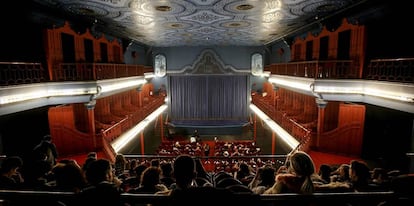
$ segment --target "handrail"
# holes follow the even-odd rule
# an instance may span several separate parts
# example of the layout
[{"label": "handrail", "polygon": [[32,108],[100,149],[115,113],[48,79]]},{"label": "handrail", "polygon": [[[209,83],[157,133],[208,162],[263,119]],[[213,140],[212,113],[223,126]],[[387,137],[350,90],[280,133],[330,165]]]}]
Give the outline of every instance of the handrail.
[{"label": "handrail", "polygon": [[[361,203],[377,203],[385,201],[389,201],[398,200],[398,194],[391,191],[373,191],[371,192],[338,192],[316,193],[304,195],[303,194],[289,193],[263,195],[259,195],[246,193],[236,193],[232,196],[229,199],[231,203],[238,202],[245,202],[246,200],[255,201],[254,203],[261,204],[272,203],[276,204],[285,203],[295,204],[302,203],[310,204],[308,203],[352,203],[356,202]],[[22,200],[30,202],[31,204],[40,203],[44,201],[59,201],[64,203],[68,201],[73,201],[77,198],[76,193],[72,192],[40,191],[4,190],[0,190],[0,200],[11,203],[15,201],[22,201]],[[167,195],[145,194],[141,194],[121,193],[120,198],[122,202],[129,203],[170,203],[171,197]],[[217,200],[219,204],[221,200]]]}]

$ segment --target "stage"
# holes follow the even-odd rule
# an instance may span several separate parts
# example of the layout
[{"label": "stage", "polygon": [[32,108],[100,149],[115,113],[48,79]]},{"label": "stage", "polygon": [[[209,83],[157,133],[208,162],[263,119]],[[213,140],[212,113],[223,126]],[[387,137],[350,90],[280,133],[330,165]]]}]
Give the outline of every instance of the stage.
[{"label": "stage", "polygon": [[246,121],[226,120],[195,120],[197,121],[191,120],[177,120],[175,121],[170,121],[167,125],[168,130],[170,135],[177,136],[175,135],[184,136],[189,136],[193,135],[194,131],[197,130],[200,136],[217,136],[228,135],[239,136],[248,135],[248,134],[252,128],[250,122]]}]

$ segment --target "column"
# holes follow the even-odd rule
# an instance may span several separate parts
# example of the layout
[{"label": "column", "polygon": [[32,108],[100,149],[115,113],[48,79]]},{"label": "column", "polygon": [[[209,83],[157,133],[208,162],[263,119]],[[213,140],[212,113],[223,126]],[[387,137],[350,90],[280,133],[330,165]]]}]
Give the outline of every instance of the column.
[{"label": "column", "polygon": [[319,144],[321,132],[322,134],[324,131],[324,118],[325,108],[328,103],[328,102],[320,98],[316,98],[315,101],[318,107],[318,116],[317,129],[317,133],[316,148],[318,148],[320,144]]},{"label": "column", "polygon": [[93,148],[97,148],[96,131],[95,125],[94,110],[96,104],[96,100],[93,100],[85,104],[86,108],[87,108],[88,120],[88,128],[89,134],[93,139]]}]

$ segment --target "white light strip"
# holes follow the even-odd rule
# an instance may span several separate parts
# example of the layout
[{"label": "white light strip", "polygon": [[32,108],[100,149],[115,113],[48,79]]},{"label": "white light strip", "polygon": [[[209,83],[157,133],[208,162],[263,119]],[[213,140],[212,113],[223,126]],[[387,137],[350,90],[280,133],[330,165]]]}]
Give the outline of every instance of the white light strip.
[{"label": "white light strip", "polygon": [[356,94],[368,96],[373,96],[378,97],[395,100],[406,102],[414,102],[414,94],[410,94],[406,92],[400,91],[398,89],[392,90],[386,90],[388,89],[382,87],[376,88],[373,86],[361,85],[357,84],[353,85],[349,84],[350,85],[346,85],[340,86],[318,85],[314,88],[316,93],[325,94]]},{"label": "white light strip", "polygon": [[289,80],[291,79],[284,78],[280,78],[270,77],[268,81],[271,83],[275,83],[275,84],[296,89],[298,89],[306,91],[311,91],[311,83],[307,81]]},{"label": "white light strip", "polygon": [[112,147],[114,148],[115,152],[119,151],[124,147],[142,131],[143,131],[148,124],[160,115],[163,111],[167,109],[167,105],[163,105],[160,107],[143,120],[134,127],[123,134],[111,143]]},{"label": "white light strip", "polygon": [[414,102],[414,96],[412,93],[411,96],[410,96],[406,94],[400,94],[393,92],[389,92],[381,90],[373,89],[367,89],[364,91],[364,95],[369,95],[374,96],[391,99],[400,101],[409,102]]},{"label": "white light strip", "polygon": [[116,90],[117,90],[130,87],[138,86],[146,83],[146,80],[142,79],[137,79],[139,80],[129,80],[119,81],[115,83],[111,84],[102,84],[100,85],[102,89],[101,93],[110,92]]},{"label": "white light strip", "polygon": [[45,98],[56,96],[67,96],[86,95],[90,95],[98,93],[96,88],[74,88],[50,89],[47,87],[45,88],[34,89],[34,91],[26,92],[28,91],[22,92],[16,91],[14,94],[10,95],[4,95],[0,96],[0,105],[30,100],[34,99]]},{"label": "white light strip", "polygon": [[402,85],[393,83],[385,82],[376,82],[361,80],[343,80],[339,81],[335,80],[320,80],[306,79],[298,77],[294,77],[282,76],[274,75],[269,78],[268,82],[288,88],[298,89],[302,91],[309,92],[322,95],[325,94],[330,94],[359,95],[379,97],[394,100],[411,103],[414,102],[414,87],[411,85]]},{"label": "white light strip", "polygon": [[297,148],[297,147],[300,143],[292,136],[282,128],[269,117],[256,106],[254,104],[250,104],[250,109],[259,116],[259,118],[263,120],[277,135],[291,147],[291,149]]}]

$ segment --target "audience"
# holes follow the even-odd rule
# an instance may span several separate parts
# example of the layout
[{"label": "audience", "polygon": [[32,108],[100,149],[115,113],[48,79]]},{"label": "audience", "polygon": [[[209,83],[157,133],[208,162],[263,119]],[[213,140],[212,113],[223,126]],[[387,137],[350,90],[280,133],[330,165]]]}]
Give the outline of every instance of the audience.
[{"label": "audience", "polygon": [[[222,198],[234,203],[255,204],[260,202],[255,197],[261,195],[285,193],[310,194],[317,192],[361,192],[398,190],[393,181],[401,173],[380,168],[375,168],[371,171],[366,162],[359,160],[352,160],[347,164],[335,165],[321,164],[317,173],[312,159],[305,151],[296,151],[288,155],[285,165],[278,165],[273,161],[263,161],[259,158],[239,159],[234,159],[230,157],[214,158],[215,169],[208,171],[203,167],[209,161],[201,162],[202,157],[189,154],[181,154],[170,159],[155,158],[142,160],[134,159],[127,160],[122,154],[118,154],[113,163],[107,159],[98,159],[96,153],[92,152],[88,154],[82,167],[73,159],[62,159],[52,167],[46,160],[39,160],[25,164],[24,173],[20,174],[23,164],[22,158],[15,156],[3,158],[1,166],[0,189],[28,189],[48,191],[74,192],[77,196],[76,201],[66,205],[134,205],[134,203],[122,203],[120,193],[168,195],[172,197],[171,205],[218,205],[217,200]],[[232,151],[237,151],[243,148],[239,145],[225,142],[222,146],[217,148],[225,152]],[[240,199],[235,194],[250,194],[247,199]],[[364,204],[343,202],[342,205],[356,206]],[[384,202],[384,206],[394,204],[396,200]],[[189,198],[203,201],[195,203],[190,201]],[[411,204],[411,197],[405,196]],[[185,143],[183,147],[189,147]],[[51,200],[52,204],[57,203]]]}]

